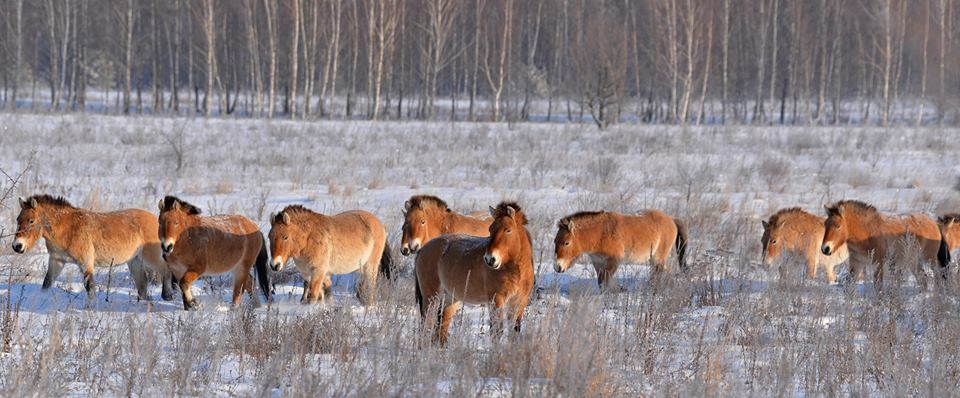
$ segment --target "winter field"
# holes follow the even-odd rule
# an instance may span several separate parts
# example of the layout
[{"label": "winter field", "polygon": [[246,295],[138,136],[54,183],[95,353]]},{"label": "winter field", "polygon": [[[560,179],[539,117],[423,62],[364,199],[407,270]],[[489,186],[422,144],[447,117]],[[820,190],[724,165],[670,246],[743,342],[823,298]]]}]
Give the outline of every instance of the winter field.
[{"label": "winter field", "polygon": [[[822,204],[841,199],[861,199],[886,212],[923,212],[933,215],[960,211],[960,130],[929,128],[682,126],[617,125],[603,132],[588,124],[525,124],[314,122],[0,114],[0,193],[6,192],[0,207],[0,395],[7,396],[683,396],[958,395],[960,384],[960,276],[921,292],[909,271],[886,279],[892,287],[879,295],[872,282],[832,285],[803,278],[804,266],[793,258],[770,270],[760,264],[761,221],[780,208],[795,206],[823,215]],[[377,305],[363,308],[354,296],[352,276],[336,277],[332,303],[300,306],[301,282],[293,267],[275,277],[277,296],[273,306],[229,308],[230,276],[204,278],[193,287],[202,309],[184,312],[180,300],[161,302],[157,283],[151,285],[152,302],[139,302],[126,266],[96,270],[97,298],[87,303],[78,267],[68,266],[50,291],[40,291],[47,258],[42,243],[23,256],[10,250],[19,197],[39,193],[63,195],[75,205],[100,210],[137,206],[156,212],[157,199],[171,193],[200,206],[206,214],[240,213],[269,229],[269,214],[293,203],[325,213],[364,208],[382,219],[402,275],[394,282],[380,281]],[[487,308],[467,306],[455,320],[446,349],[420,348],[411,259],[399,254],[402,203],[413,193],[437,194],[458,211],[482,210],[505,199],[518,201],[531,221],[538,284],[521,333],[491,339]],[[559,276],[553,269],[553,239],[558,218],[575,211],[604,209],[629,213],[656,207],[687,222],[691,271],[653,278],[647,263],[622,266],[615,278],[626,291],[599,293],[593,268],[582,262]]]}]

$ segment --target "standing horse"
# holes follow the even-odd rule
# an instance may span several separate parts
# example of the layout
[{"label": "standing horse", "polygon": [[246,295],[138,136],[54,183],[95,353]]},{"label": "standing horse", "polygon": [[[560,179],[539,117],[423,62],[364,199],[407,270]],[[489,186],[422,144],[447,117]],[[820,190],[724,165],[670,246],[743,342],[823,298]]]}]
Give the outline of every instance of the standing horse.
[{"label": "standing horse", "polygon": [[93,273],[95,267],[107,267],[123,263],[127,264],[138,291],[138,299],[148,300],[147,281],[143,266],[144,261],[162,276],[162,299],[167,300],[173,299],[170,272],[161,257],[160,245],[155,233],[158,224],[156,216],[144,210],[130,209],[101,213],[74,207],[63,198],[46,195],[36,195],[20,201],[21,210],[17,218],[17,230],[12,248],[16,253],[23,253],[31,249],[40,237],[44,238],[49,255],[47,272],[42,286],[44,290],[49,289],[61,272],[65,263],[77,263],[84,276],[84,284],[89,299],[95,296]]},{"label": "standing horse", "polygon": [[251,278],[251,268],[256,267],[260,288],[267,301],[271,301],[267,250],[264,238],[257,225],[247,218],[240,215],[202,216],[199,208],[176,197],[167,196],[159,201],[159,236],[164,258],[179,280],[185,310],[197,309],[199,305],[190,289],[193,282],[202,276],[232,272],[234,281],[232,296],[232,305],[240,305],[243,289],[248,292],[255,305],[259,305],[259,301],[253,291],[253,282]]},{"label": "standing horse", "polygon": [[787,252],[804,257],[807,267],[807,277],[815,280],[818,266],[824,270],[828,282],[832,284],[836,282],[835,267],[848,259],[849,253],[846,245],[842,245],[831,255],[825,255],[820,251],[821,239],[824,234],[824,226],[825,218],[809,213],[796,207],[781,210],[774,214],[766,221],[762,221],[764,232],[761,239],[763,263],[769,267],[777,261],[783,252]]},{"label": "standing horse", "polygon": [[938,224],[941,230],[942,240],[942,244],[938,254],[938,260],[943,264],[950,264],[951,260],[951,252],[960,248],[960,213],[953,213],[942,216],[938,218]]},{"label": "standing horse", "polygon": [[281,271],[288,260],[292,259],[305,281],[305,288],[301,303],[311,304],[324,299],[328,291],[326,284],[332,275],[360,272],[360,277],[356,289],[357,297],[362,305],[371,305],[375,300],[378,269],[391,268],[390,249],[386,242],[386,231],[383,225],[373,214],[363,211],[350,211],[331,216],[316,213],[299,205],[291,205],[271,217],[270,246],[272,258],[271,265],[275,271]]},{"label": "standing horse", "polygon": [[479,237],[464,235],[443,235],[428,242],[421,250],[416,259],[415,276],[416,297],[424,326],[430,329],[434,341],[442,346],[446,344],[449,327],[453,317],[464,302],[471,304],[493,304],[494,309],[491,313],[491,326],[497,335],[502,331],[504,319],[512,320],[516,331],[520,331],[522,320],[534,282],[531,234],[526,230],[527,219],[518,204],[505,202],[490,210],[494,220],[489,229],[490,237]]},{"label": "standing horse", "polygon": [[424,244],[441,235],[448,234],[462,234],[481,237],[485,237],[489,234],[488,229],[493,220],[486,212],[477,212],[465,215],[452,211],[444,201],[434,196],[422,195],[416,195],[405,202],[403,211],[404,223],[402,228],[401,249],[401,254],[405,256],[417,253]]},{"label": "standing horse", "polygon": [[556,272],[561,273],[570,268],[575,260],[583,254],[588,254],[597,273],[598,283],[601,288],[605,288],[612,279],[620,264],[627,261],[642,263],[652,259],[657,272],[671,271],[667,262],[671,249],[675,249],[680,269],[686,269],[685,256],[687,241],[686,229],[681,222],[657,210],[646,210],[636,215],[626,215],[605,211],[576,213],[563,218],[558,224],[558,231],[555,238]]},{"label": "standing horse", "polygon": [[[914,263],[913,272],[918,284],[922,289],[926,289],[926,275],[923,269],[923,262],[938,263],[945,269],[948,263],[937,256],[942,249],[942,239],[939,226],[934,220],[924,214],[913,214],[894,216],[883,215],[875,207],[859,201],[846,200],[825,206],[828,216],[825,222],[825,230],[820,251],[829,256],[845,243],[849,247],[852,270],[858,270],[866,264],[871,264],[875,267],[874,276],[875,284],[882,287],[884,264],[889,254],[893,260],[905,260]],[[907,254],[910,242],[915,241],[919,244],[920,254],[916,259],[901,258]]]}]

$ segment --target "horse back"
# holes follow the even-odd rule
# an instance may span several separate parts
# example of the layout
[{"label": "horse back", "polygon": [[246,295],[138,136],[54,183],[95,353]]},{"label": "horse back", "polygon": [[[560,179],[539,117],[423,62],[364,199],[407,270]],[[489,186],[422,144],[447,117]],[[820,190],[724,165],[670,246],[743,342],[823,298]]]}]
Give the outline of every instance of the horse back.
[{"label": "horse back", "polygon": [[678,232],[676,224],[671,216],[657,210],[645,210],[636,215],[626,215],[614,214],[611,218],[613,224],[609,228],[608,235],[620,240],[619,245],[623,246],[626,252],[631,253],[649,251],[652,246],[657,246],[662,242],[673,242]]},{"label": "horse back", "polygon": [[421,249],[416,261],[416,269],[418,278],[422,281],[433,278],[443,290],[461,301],[474,304],[487,303],[493,298],[488,278],[491,272],[483,262],[483,256],[489,239],[485,238],[461,234],[447,234],[431,240]]},{"label": "horse back", "polygon": [[458,215],[454,217],[450,227],[450,233],[455,234],[463,234],[480,237],[485,237],[489,236],[489,228],[493,221],[493,219],[488,212],[481,211],[477,211],[464,215]]}]

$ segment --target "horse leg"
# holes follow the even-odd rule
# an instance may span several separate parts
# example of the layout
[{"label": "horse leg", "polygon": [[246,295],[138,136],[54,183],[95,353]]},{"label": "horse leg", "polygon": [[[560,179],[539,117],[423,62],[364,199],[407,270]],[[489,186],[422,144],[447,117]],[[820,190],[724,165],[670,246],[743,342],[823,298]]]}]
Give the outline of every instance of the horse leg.
[{"label": "horse leg", "polygon": [[165,301],[169,301],[173,300],[174,296],[174,287],[175,279],[172,274],[169,270],[160,272],[161,281],[162,287],[161,298]]},{"label": "horse leg", "polygon": [[445,346],[448,339],[448,331],[454,315],[458,312],[461,306],[461,302],[451,297],[443,301],[445,304],[442,309],[440,324],[437,329],[437,333],[435,337],[435,341],[439,342],[441,347]]},{"label": "horse leg", "polygon": [[806,259],[807,271],[807,279],[816,279],[817,274],[818,258],[817,256],[810,256]]},{"label": "horse leg", "polygon": [[325,297],[323,289],[323,282],[327,275],[323,274],[319,274],[319,275],[315,273],[313,277],[310,282],[308,296],[307,300],[307,304],[314,304],[318,301],[323,301]]},{"label": "horse leg", "polygon": [[834,265],[825,265],[824,268],[824,272],[826,273],[826,277],[829,284],[834,285],[832,284],[836,284],[836,269],[835,271],[836,264],[832,264]]},{"label": "horse leg", "polygon": [[94,273],[94,263],[93,259],[91,259],[84,261],[84,264],[80,264],[83,271],[84,277],[84,286],[87,293],[87,299],[94,299],[96,296],[95,292]]},{"label": "horse leg", "polygon": [[377,278],[379,270],[379,260],[375,262],[369,262],[362,267],[360,271],[360,279],[358,279],[356,287],[356,294],[361,305],[366,306],[373,304],[376,297],[376,292]]},{"label": "horse leg", "polygon": [[189,269],[179,280],[180,289],[182,294],[184,309],[187,310],[195,310],[199,308],[199,305],[196,301],[191,291],[192,283],[199,278],[200,274]]},{"label": "horse leg", "polygon": [[508,309],[508,305],[503,295],[498,294],[494,298],[494,307],[491,312],[490,321],[490,326],[491,334],[494,339],[498,339],[503,335],[504,323]]},{"label": "horse leg", "polygon": [[138,294],[138,300],[149,300],[149,295],[147,289],[147,279],[142,258],[140,253],[129,260],[127,265],[135,284]]},{"label": "horse leg", "polygon": [[927,281],[926,274],[923,268],[923,260],[919,258],[916,262],[914,269],[914,276],[921,291],[921,292],[925,292],[927,289]]},{"label": "horse leg", "polygon": [[607,259],[606,261],[598,262],[594,262],[594,267],[597,273],[598,279],[598,285],[601,291],[605,291],[617,285],[613,278],[619,266],[619,261],[612,259]]},{"label": "horse leg", "polygon": [[42,285],[42,289],[46,290],[50,288],[61,273],[62,272],[64,263],[60,260],[54,257],[55,256],[50,256],[48,262],[48,268]]},{"label": "horse leg", "polygon": [[260,304],[259,298],[254,291],[254,287],[253,278],[248,276],[247,281],[244,285],[244,290],[247,292],[254,307],[255,308],[259,308],[261,303]]},{"label": "horse leg", "polygon": [[[245,273],[243,267],[239,267],[234,273],[234,282],[232,296],[232,306],[236,307],[240,305],[242,301],[242,294],[245,289],[252,291],[250,274],[248,268]],[[259,306],[259,301],[254,295],[255,306]]]},{"label": "horse leg", "polygon": [[518,334],[521,330],[522,322],[524,316],[525,310],[528,304],[528,300],[527,296],[522,296],[523,298],[516,301],[518,301],[514,307],[513,311],[514,325],[514,329]]},{"label": "horse leg", "polygon": [[303,292],[301,296],[301,304],[307,304],[307,300],[309,295],[309,288],[311,280],[312,279],[304,278],[303,281]]},{"label": "horse leg", "polygon": [[332,300],[333,294],[332,285],[333,287],[332,279],[328,274],[323,281],[323,291],[325,300]]}]

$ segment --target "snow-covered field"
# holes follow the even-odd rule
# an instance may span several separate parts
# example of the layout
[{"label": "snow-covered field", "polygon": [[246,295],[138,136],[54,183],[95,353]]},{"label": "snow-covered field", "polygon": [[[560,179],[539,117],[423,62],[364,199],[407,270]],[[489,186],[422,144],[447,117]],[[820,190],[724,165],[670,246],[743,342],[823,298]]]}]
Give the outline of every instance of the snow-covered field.
[{"label": "snow-covered field", "polygon": [[[944,129],[829,127],[662,126],[620,125],[603,132],[590,125],[430,123],[314,122],[0,114],[0,168],[7,174],[0,186],[3,193],[21,176],[0,210],[0,395],[311,396],[576,396],[751,395],[955,395],[960,383],[960,285],[956,274],[943,286],[920,292],[909,271],[887,281],[895,287],[879,295],[871,283],[834,286],[802,278],[803,267],[790,259],[775,270],[759,266],[761,220],[781,207],[798,206],[822,214],[822,204],[843,198],[864,200],[887,212],[960,212],[960,131]],[[37,193],[61,194],[76,205],[101,210],[136,206],[154,211],[159,197],[171,193],[199,205],[208,214],[241,213],[269,229],[268,214],[294,202],[325,213],[364,208],[382,218],[403,273],[395,283],[381,283],[377,305],[363,309],[354,297],[352,276],[337,277],[333,303],[309,307],[299,305],[300,283],[295,271],[277,276],[277,302],[270,307],[229,309],[229,279],[207,277],[195,286],[202,309],[184,313],[180,301],[160,302],[158,285],[151,286],[152,302],[139,302],[125,266],[97,272],[98,298],[87,303],[77,267],[68,267],[51,291],[39,290],[47,260],[41,244],[24,256],[9,250],[18,207],[15,197]],[[467,307],[456,320],[446,349],[420,348],[410,259],[398,255],[402,203],[413,193],[437,194],[460,211],[479,210],[507,198],[523,205],[534,237],[538,287],[521,334],[494,341],[488,333],[487,308]],[[573,211],[602,209],[631,212],[656,207],[687,221],[691,272],[653,278],[646,263],[622,266],[616,278],[626,291],[599,294],[592,268],[581,264],[562,276],[553,272],[553,239],[558,218]]]}]

